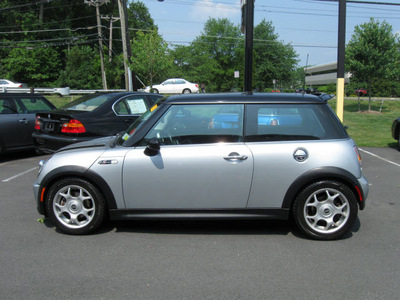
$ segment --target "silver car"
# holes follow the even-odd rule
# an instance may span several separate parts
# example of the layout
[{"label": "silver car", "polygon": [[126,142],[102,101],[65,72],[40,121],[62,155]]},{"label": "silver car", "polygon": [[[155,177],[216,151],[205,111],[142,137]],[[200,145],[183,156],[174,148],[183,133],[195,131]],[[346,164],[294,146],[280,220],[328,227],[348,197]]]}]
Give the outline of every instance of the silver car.
[{"label": "silver car", "polygon": [[34,193],[39,213],[49,217],[50,221],[62,232],[70,234],[88,234],[97,229],[105,220],[152,219],[293,219],[302,232],[310,238],[325,240],[336,239],[351,230],[359,209],[363,210],[368,192],[368,182],[362,172],[360,156],[355,143],[347,134],[343,126],[327,103],[326,95],[273,94],[214,94],[180,95],[164,98],[122,133],[116,136],[94,140],[65,147],[56,153],[46,162],[41,162],[41,169],[34,185]]}]

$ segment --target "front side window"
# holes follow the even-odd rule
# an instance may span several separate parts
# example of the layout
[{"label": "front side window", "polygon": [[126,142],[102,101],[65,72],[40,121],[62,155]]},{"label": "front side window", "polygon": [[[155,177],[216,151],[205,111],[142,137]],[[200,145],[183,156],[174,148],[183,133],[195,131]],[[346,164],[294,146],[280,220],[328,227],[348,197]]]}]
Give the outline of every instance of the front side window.
[{"label": "front side window", "polygon": [[231,104],[220,104],[216,105],[210,104],[194,105],[172,105],[164,114],[147,134],[141,145],[146,145],[149,140],[156,137],[162,145],[200,144],[213,143],[234,142],[238,142],[242,140],[243,105]]},{"label": "front side window", "polygon": [[346,138],[347,134],[332,112],[327,105],[323,104],[318,105],[314,104],[255,104],[253,105],[248,105],[246,116],[246,141],[250,142],[269,141],[315,140],[337,139]]},{"label": "front side window", "polygon": [[14,100],[9,98],[3,99],[0,98],[0,114],[17,114],[19,109],[17,106],[17,105]]}]

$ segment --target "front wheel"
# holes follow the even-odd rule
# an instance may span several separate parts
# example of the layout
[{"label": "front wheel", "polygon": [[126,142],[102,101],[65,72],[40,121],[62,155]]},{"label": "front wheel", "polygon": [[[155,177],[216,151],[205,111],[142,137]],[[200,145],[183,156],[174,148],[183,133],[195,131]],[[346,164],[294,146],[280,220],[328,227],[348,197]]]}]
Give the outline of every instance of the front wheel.
[{"label": "front wheel", "polygon": [[98,188],[86,180],[78,178],[66,178],[58,181],[52,185],[46,198],[46,209],[48,213],[50,221],[63,233],[78,235],[91,233],[97,229],[103,222],[105,218],[105,214],[106,206],[104,197]]},{"label": "front wheel", "polygon": [[296,198],[293,209],[293,213],[294,221],[302,232],[307,236],[313,239],[324,240],[332,240],[340,237],[351,229],[357,217],[358,210],[357,201],[355,196],[348,186],[342,183],[334,181],[327,180],[314,183],[304,188]]}]

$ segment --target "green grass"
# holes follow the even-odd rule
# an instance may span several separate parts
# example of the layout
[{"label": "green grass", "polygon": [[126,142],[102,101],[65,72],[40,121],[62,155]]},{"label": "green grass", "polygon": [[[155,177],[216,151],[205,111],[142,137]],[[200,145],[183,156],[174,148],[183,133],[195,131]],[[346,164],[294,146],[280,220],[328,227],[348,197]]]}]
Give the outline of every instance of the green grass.
[{"label": "green grass", "polygon": [[[359,147],[396,147],[396,142],[391,135],[391,126],[394,119],[400,117],[400,101],[386,100],[383,102],[382,111],[380,112],[381,101],[377,100],[371,102],[371,111],[368,110],[368,99],[364,100],[361,100],[361,108],[359,112],[358,100],[349,100],[345,99],[344,108],[343,124],[348,127],[348,133],[356,142]],[[332,108],[336,111],[336,100],[328,101]]]},{"label": "green grass", "polygon": [[[384,100],[381,113],[380,111],[381,101],[376,100],[372,102],[371,111],[368,111],[368,99],[364,98],[361,102],[361,108],[359,112],[357,99],[345,100],[344,107],[344,113],[343,122],[345,126],[348,126],[348,132],[352,138],[356,141],[357,145],[361,147],[396,147],[396,142],[391,136],[391,126],[394,119],[400,117],[400,101],[392,100]],[[78,95],[62,97],[54,95],[47,95],[46,97],[58,108],[80,97]],[[336,100],[331,100],[327,103],[336,111]]]}]

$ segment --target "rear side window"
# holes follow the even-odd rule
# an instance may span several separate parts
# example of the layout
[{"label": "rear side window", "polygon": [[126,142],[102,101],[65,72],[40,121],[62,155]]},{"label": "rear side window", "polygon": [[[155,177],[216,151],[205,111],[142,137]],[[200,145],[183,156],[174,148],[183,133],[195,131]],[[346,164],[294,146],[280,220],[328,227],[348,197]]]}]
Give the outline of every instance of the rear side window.
[{"label": "rear side window", "polygon": [[315,140],[338,139],[347,138],[346,132],[330,108],[325,104],[256,104],[247,106],[246,119],[245,141],[249,142],[276,141],[311,140]]},{"label": "rear side window", "polygon": [[36,97],[31,97],[27,96],[29,97],[22,97],[17,100],[22,104],[21,107],[23,107],[23,111],[20,112],[22,113],[34,113],[41,112],[49,110],[53,109],[52,108],[44,99]]},{"label": "rear side window", "polygon": [[94,110],[109,100],[109,99],[114,96],[109,95],[95,94],[90,94],[92,95],[87,95],[75,100],[72,102],[62,107],[61,109],[71,110],[84,111],[92,111]]},{"label": "rear side window", "polygon": [[117,115],[135,115],[142,114],[147,111],[148,108],[145,99],[144,101],[144,96],[135,96],[131,97],[127,97],[114,105],[114,110]]}]

